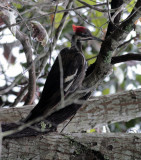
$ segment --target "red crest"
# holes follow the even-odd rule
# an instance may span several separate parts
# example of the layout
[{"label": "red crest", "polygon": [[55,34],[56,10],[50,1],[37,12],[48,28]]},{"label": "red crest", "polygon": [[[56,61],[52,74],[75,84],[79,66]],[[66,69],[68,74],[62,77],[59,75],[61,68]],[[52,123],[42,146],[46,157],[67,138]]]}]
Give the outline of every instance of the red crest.
[{"label": "red crest", "polygon": [[77,26],[73,24],[72,27],[74,32],[85,32],[86,28],[82,26]]}]

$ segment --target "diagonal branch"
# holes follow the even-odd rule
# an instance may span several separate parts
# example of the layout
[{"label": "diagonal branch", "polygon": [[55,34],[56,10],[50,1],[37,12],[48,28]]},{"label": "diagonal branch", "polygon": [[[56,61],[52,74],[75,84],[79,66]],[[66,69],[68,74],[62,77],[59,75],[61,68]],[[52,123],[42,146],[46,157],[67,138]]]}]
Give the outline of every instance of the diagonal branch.
[{"label": "diagonal branch", "polygon": [[[112,66],[113,65],[117,63],[120,63],[130,61],[141,61],[141,54],[129,53],[125,55],[116,56],[112,57],[111,62]],[[94,66],[95,62],[94,64],[90,65],[87,71],[87,75],[86,76],[90,74],[91,73],[92,73]],[[94,57],[92,58],[94,58],[98,57],[96,56]]]},{"label": "diagonal branch", "polygon": [[9,86],[7,86],[0,90],[0,95],[2,95],[10,91],[14,86],[18,84],[19,80],[21,80],[23,76],[24,75],[21,75],[13,81]]},{"label": "diagonal branch", "polygon": [[111,64],[115,64],[128,61],[133,61],[133,60],[137,61],[141,61],[141,54],[136,54],[130,53],[128,54],[114,57],[112,57],[111,62]]},{"label": "diagonal branch", "polygon": [[100,12],[108,12],[108,10],[106,9],[97,8],[95,5],[91,5],[83,1],[79,0],[76,0],[87,7],[91,8],[92,9],[96,10]]}]

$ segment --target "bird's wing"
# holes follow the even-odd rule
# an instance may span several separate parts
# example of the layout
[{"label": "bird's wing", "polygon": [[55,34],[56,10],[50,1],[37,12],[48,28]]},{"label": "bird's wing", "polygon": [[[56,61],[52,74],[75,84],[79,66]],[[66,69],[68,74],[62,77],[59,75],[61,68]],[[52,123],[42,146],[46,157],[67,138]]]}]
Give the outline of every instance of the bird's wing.
[{"label": "bird's wing", "polygon": [[[74,83],[76,80],[79,82],[79,81],[77,78],[81,72],[83,67],[84,60],[82,55],[79,54],[81,53],[73,53],[73,50],[69,50],[68,48],[64,48],[60,53],[61,58],[62,66],[63,77],[60,77],[60,65],[58,57],[57,58],[54,63],[49,73],[46,81],[44,87],[41,97],[38,104],[37,104],[31,112],[29,116],[26,118],[26,122],[30,120],[30,121],[45,114],[52,108],[61,100],[61,96],[60,83],[61,78],[63,78],[63,85],[64,95],[65,95],[69,92],[70,88],[71,90],[75,90],[78,87],[76,83]],[[73,87],[74,84],[76,85]]]}]

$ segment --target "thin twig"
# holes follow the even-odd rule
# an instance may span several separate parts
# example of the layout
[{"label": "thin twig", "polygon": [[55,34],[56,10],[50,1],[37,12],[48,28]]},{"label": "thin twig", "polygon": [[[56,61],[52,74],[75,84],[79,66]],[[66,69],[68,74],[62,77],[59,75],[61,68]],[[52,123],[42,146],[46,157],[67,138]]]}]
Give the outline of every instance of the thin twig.
[{"label": "thin twig", "polygon": [[135,37],[133,37],[127,41],[126,41],[117,47],[120,48],[125,45],[129,43],[137,37],[136,35]]},{"label": "thin twig", "polygon": [[50,62],[51,60],[51,53],[53,49],[52,45],[53,43],[53,32],[55,19],[56,14],[58,6],[58,3],[55,8],[55,11],[52,22],[51,31],[50,37],[51,37],[50,50]]},{"label": "thin twig", "polygon": [[27,93],[28,91],[28,86],[26,86],[22,91],[21,93],[20,91],[20,95],[18,95],[12,104],[11,107],[15,107],[24,97]]},{"label": "thin twig", "polygon": [[84,18],[77,12],[75,10],[75,12],[83,21],[92,26],[95,28],[97,28],[101,30],[102,30],[101,27],[98,27],[94,25],[89,22]]},{"label": "thin twig", "polygon": [[108,13],[108,16],[110,21],[112,25],[114,25],[111,17],[109,5],[109,0],[107,0]]},{"label": "thin twig", "polygon": [[[57,42],[57,41],[61,34],[65,24],[65,22],[68,16],[69,12],[67,12],[69,11],[65,12],[61,20],[60,24],[56,30],[56,32],[55,37],[53,43],[55,47]],[[73,0],[69,0],[67,5],[66,8],[67,9],[71,8],[72,6],[72,4]]]},{"label": "thin twig", "polygon": [[97,58],[97,56],[92,57],[85,60],[87,61]]},{"label": "thin twig", "polygon": [[[125,3],[121,5],[114,14],[111,18],[111,21],[114,22],[114,20],[118,14],[122,12],[122,11],[125,7],[126,4]],[[120,23],[120,22],[119,21],[119,23]]]},{"label": "thin twig", "polygon": [[0,91],[0,95],[2,95],[10,91],[19,81],[20,80],[22,79],[23,75],[21,74],[20,76],[13,81],[10,85],[5,88],[1,90]]},{"label": "thin twig", "polygon": [[72,120],[76,114],[77,113],[75,113],[66,124],[62,129],[60,132],[61,134],[64,130]]},{"label": "thin twig", "polygon": [[[95,7],[95,5],[91,5],[83,1],[79,0],[77,0],[77,1],[90,8],[96,10],[100,12],[108,12],[108,10],[107,9],[103,9]],[[107,4],[107,3],[106,2],[106,4]]]},{"label": "thin twig", "polygon": [[[55,8],[53,19],[52,21],[51,32],[50,37],[51,35],[51,40],[53,37],[53,31],[54,27],[55,17],[57,12],[58,4],[57,4]],[[53,50],[52,47],[52,39],[51,42],[51,50]]]}]

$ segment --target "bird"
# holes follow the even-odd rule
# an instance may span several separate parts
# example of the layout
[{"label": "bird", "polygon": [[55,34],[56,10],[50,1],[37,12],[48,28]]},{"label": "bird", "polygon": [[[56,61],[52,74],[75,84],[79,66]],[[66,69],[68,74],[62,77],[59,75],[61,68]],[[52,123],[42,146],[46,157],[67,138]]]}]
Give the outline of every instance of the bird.
[{"label": "bird", "polygon": [[41,96],[38,103],[37,104],[29,114],[22,122],[27,123],[33,121],[38,118],[45,117],[52,113],[54,109],[61,100],[61,95],[62,97],[61,91],[62,91],[64,98],[73,93],[78,89],[80,88],[83,80],[85,76],[85,74],[87,67],[87,63],[84,56],[82,49],[81,41],[94,40],[102,41],[102,40],[96,37],[94,37],[88,28],[81,26],[77,26],[73,24],[72,26],[74,33],[72,36],[71,43],[71,47],[62,49],[56,59],[47,77]]}]

